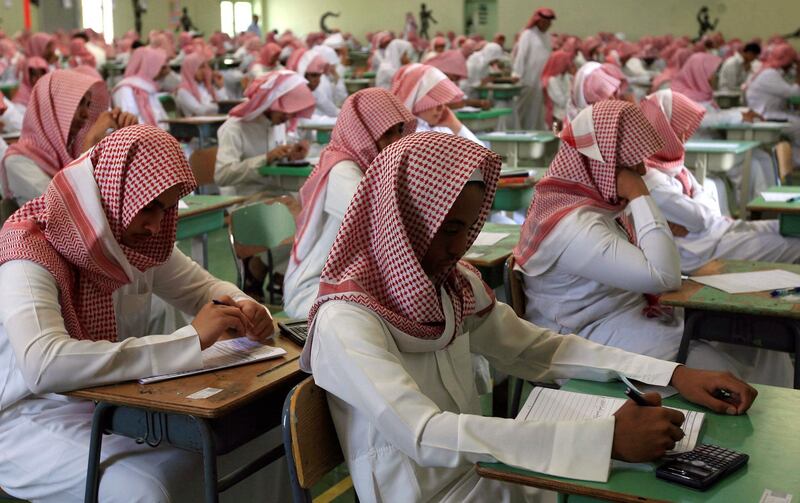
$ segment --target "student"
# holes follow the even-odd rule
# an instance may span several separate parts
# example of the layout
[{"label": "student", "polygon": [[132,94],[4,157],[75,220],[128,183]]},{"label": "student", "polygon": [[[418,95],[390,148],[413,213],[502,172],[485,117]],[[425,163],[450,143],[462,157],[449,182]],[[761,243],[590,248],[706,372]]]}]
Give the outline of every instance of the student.
[{"label": "student", "polygon": [[422,63],[427,63],[428,60],[442,54],[447,48],[447,39],[443,36],[436,36],[430,41],[429,51],[425,53],[422,59]]},{"label": "student", "polygon": [[156,81],[165,76],[170,70],[167,64],[167,54],[162,50],[149,47],[141,47],[135,50],[125,70],[124,78],[113,88],[112,97],[114,105],[124,111],[137,116],[139,122],[167,129],[167,114],[158,98],[158,85]]},{"label": "student", "polygon": [[516,102],[516,115],[521,128],[528,130],[544,128],[544,108],[542,91],[540,83],[542,70],[551,52],[550,38],[547,33],[555,17],[554,11],[547,8],[538,8],[526,25],[515,47],[516,52],[513,61],[513,75],[519,78],[522,90]]},{"label": "student", "polygon": [[[363,501],[438,501],[442,502],[529,501],[543,494],[532,488],[480,478],[473,469],[477,461],[495,461],[559,476],[606,480],[612,457],[632,461],[655,460],[679,438],[682,417],[661,407],[638,407],[629,402],[611,418],[578,422],[517,421],[480,416],[480,406],[472,374],[471,353],[483,354],[500,370],[535,381],[569,377],[600,380],[614,380],[619,373],[656,384],[672,383],[690,400],[734,414],[746,411],[756,391],[730,375],[699,371],[591,343],[573,335],[562,336],[520,320],[509,306],[496,301],[475,270],[459,260],[475,240],[490,211],[501,164],[500,157],[464,138],[437,133],[418,133],[405,137],[384,150],[373,162],[348,209],[324,269],[318,297],[309,316],[311,327],[300,363],[327,392],[331,413],[358,498]],[[723,381],[743,396],[738,408],[719,402],[701,388],[722,386]],[[657,425],[658,434],[646,434],[644,425]]]},{"label": "student", "polygon": [[284,311],[293,318],[306,318],[316,297],[320,278],[326,258],[335,238],[345,212],[360,182],[373,160],[381,150],[401,137],[414,132],[416,120],[396,97],[384,89],[370,88],[356,92],[346,100],[331,136],[331,141],[322,152],[319,163],[300,191],[300,202],[303,210],[297,218],[297,227],[291,256],[284,280]]},{"label": "student", "polygon": [[436,131],[460,136],[482,145],[481,141],[465,126],[458,119],[449,107],[460,103],[465,99],[462,91],[437,68],[423,64],[415,63],[403,67],[395,76],[392,86],[392,92],[417,118],[416,132],[429,131]]},{"label": "student", "polygon": [[617,66],[606,63],[588,62],[579,69],[575,76],[570,94],[570,100],[567,107],[567,118],[571,120],[581,111],[588,106],[600,101],[610,99],[620,99],[633,100],[629,93],[627,80]]},{"label": "student", "polygon": [[693,54],[693,50],[690,48],[679,48],[673,52],[667,63],[667,67],[660,73],[654,77],[651,86],[651,91],[654,92],[660,90],[669,88],[674,77],[679,71],[688,58]]},{"label": "student", "polygon": [[390,42],[386,48],[385,54],[381,60],[381,64],[376,73],[376,82],[375,86],[390,90],[392,86],[393,78],[397,71],[403,66],[409,64],[414,56],[414,50],[411,43],[400,39],[395,39]]},{"label": "student", "polygon": [[308,87],[312,92],[315,102],[314,115],[329,118],[337,118],[340,109],[335,104],[330,83],[326,81],[329,64],[323,55],[314,49],[299,49],[294,52],[287,63],[287,67],[305,77],[308,82]]},{"label": "student", "polygon": [[751,70],[751,65],[759,56],[761,52],[760,46],[755,43],[748,43],[741,51],[737,51],[723,62],[719,74],[719,80],[718,87],[720,91],[724,91],[740,93],[744,84]]},{"label": "student", "polygon": [[217,101],[227,99],[223,77],[218,73],[213,72],[206,57],[201,53],[193,53],[184,58],[181,68],[181,82],[176,95],[176,103],[183,115],[188,117],[218,114],[220,109]]},{"label": "student", "polygon": [[[175,248],[178,199],[195,189],[195,180],[177,141],[161,129],[139,124],[114,133],[57,174],[45,194],[16,212],[0,231],[0,359],[5,369],[0,380],[0,448],[7,458],[0,466],[0,486],[13,496],[34,501],[83,501],[86,479],[86,465],[94,402],[64,398],[56,393],[202,367],[201,351],[229,332],[263,342],[273,333],[270,313],[231,284],[216,279]],[[100,501],[198,501],[202,499],[202,467],[198,455],[163,444],[155,448],[123,436],[113,435],[104,438],[102,453],[103,471],[99,491]],[[192,323],[171,334],[147,334],[148,308],[152,294],[157,294],[182,310],[196,315]]]},{"label": "student", "polygon": [[309,118],[312,114],[316,104],[305,79],[296,73],[288,70],[268,72],[251,83],[245,92],[246,101],[231,110],[228,120],[218,129],[218,148],[215,166],[215,183],[221,186],[223,193],[249,195],[275,186],[274,178],[261,176],[257,169],[265,164],[271,164],[283,158],[302,159],[307,155],[307,146],[302,143],[288,145],[284,143],[287,139],[285,123],[301,117]]},{"label": "student", "polygon": [[34,56],[24,58],[20,65],[20,70],[19,87],[12,100],[13,103],[19,114],[24,115],[27,109],[31,94],[33,88],[40,78],[50,71],[50,67],[45,58]]},{"label": "student", "polygon": [[478,97],[476,88],[488,84],[494,80],[490,75],[493,68],[499,63],[505,60],[506,56],[501,46],[495,43],[491,42],[485,45],[482,49],[471,54],[467,60],[468,76],[468,84],[470,87],[470,97],[474,98]]},{"label": "student", "polygon": [[252,78],[255,78],[268,72],[280,69],[279,57],[282,49],[277,43],[271,42],[265,44],[259,51],[259,59],[251,65],[248,71],[248,75]]},{"label": "student", "polygon": [[733,259],[791,263],[800,261],[800,239],[780,236],[777,220],[742,221],[723,217],[716,199],[708,194],[684,165],[684,141],[691,136],[700,125],[705,109],[681,94],[670,90],[664,90],[651,95],[640,103],[643,114],[658,132],[665,143],[664,147],[644,161],[648,173],[643,178],[652,197],[668,222],[681,256],[681,270],[690,274],[712,259]]},{"label": "student", "polygon": [[[670,312],[659,304],[657,294],[680,288],[680,257],[667,223],[650,195],[641,175],[645,172],[643,161],[663,148],[664,143],[636,105],[618,100],[605,100],[585,109],[562,131],[562,144],[544,179],[539,182],[514,254],[517,265],[524,275],[527,320],[561,333],[574,333],[595,342],[666,360],[675,360],[683,331],[682,311]],[[791,386],[793,370],[788,354],[714,342],[693,341],[688,355],[689,365],[708,369],[732,371],[744,379],[766,384]],[[575,148],[576,140],[581,138],[581,148]]]},{"label": "student", "polygon": [[552,52],[542,71],[541,84],[543,89],[546,125],[551,126],[557,121],[560,126],[566,117],[566,111],[570,98],[570,91],[576,69],[573,56],[568,52],[561,50]]},{"label": "student", "polygon": [[371,71],[377,72],[385,56],[388,45],[394,38],[392,34],[383,30],[373,36],[371,47],[371,54],[368,62]]},{"label": "student", "polygon": [[34,88],[28,112],[25,116],[20,140],[10,147],[0,165],[5,198],[13,198],[20,206],[44,193],[54,176],[66,165],[104,138],[108,129],[116,129],[136,124],[136,116],[122,112],[116,108],[109,111],[109,98],[106,86],[102,80],[71,70],[57,70],[44,76]]}]

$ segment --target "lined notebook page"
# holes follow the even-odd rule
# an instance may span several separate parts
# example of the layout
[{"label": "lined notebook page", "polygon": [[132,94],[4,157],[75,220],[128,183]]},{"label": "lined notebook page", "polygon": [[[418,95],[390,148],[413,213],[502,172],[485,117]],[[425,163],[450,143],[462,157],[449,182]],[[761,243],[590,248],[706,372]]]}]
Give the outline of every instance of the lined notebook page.
[{"label": "lined notebook page", "polygon": [[[574,421],[603,418],[611,416],[625,403],[623,399],[558,390],[547,388],[536,387],[532,391],[524,405],[517,416],[516,420],[537,421]],[[683,413],[686,418],[682,426],[685,436],[670,453],[685,452],[694,449],[705,417],[704,413],[679,409],[675,409]]]}]

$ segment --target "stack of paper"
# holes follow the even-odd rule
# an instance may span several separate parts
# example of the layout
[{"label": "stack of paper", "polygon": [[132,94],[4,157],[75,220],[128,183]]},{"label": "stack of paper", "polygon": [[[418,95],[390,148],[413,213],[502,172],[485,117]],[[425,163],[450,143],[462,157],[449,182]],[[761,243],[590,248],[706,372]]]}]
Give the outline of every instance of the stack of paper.
[{"label": "stack of paper", "polygon": [[796,199],[796,200],[800,201],[800,192],[761,192],[762,198],[767,202],[788,202]]},{"label": "stack of paper", "polygon": [[771,270],[737,273],[733,273],[703,276],[692,276],[690,280],[733,294],[764,291],[800,287],[800,275],[784,270],[776,269]]}]

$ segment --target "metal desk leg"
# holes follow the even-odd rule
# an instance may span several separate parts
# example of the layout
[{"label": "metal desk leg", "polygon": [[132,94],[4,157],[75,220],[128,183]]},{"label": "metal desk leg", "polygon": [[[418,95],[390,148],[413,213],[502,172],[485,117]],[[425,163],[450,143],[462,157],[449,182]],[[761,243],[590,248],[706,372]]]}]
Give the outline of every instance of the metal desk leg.
[{"label": "metal desk leg", "polygon": [[702,318],[702,313],[691,309],[685,309],[684,320],[684,326],[683,333],[676,360],[679,363],[686,363],[690,343],[694,336],[695,326],[699,318]]},{"label": "metal desk leg", "polygon": [[214,436],[208,423],[204,419],[193,416],[190,416],[198,427],[201,435],[204,478],[204,485],[205,499],[206,503],[218,503],[217,478],[217,471],[216,448]]},{"label": "metal desk leg", "polygon": [[98,500],[100,473],[100,459],[103,433],[106,427],[110,414],[115,408],[115,406],[104,402],[100,402],[96,406],[93,416],[88,461],[87,474],[85,492],[85,503],[96,503]]},{"label": "metal desk leg", "polygon": [[745,220],[747,219],[747,211],[746,206],[750,196],[749,196],[751,177],[752,149],[749,149],[745,155],[743,170],[742,169],[743,176],[740,190],[739,199],[737,207],[739,208],[739,218]]},{"label": "metal desk leg", "polygon": [[204,269],[208,270],[208,237],[207,233],[204,233],[199,236],[195,236],[191,238],[191,258],[200,264]]},{"label": "metal desk leg", "polygon": [[794,333],[795,341],[795,350],[794,373],[794,389],[800,389],[800,323],[795,321],[791,321],[791,326]]}]

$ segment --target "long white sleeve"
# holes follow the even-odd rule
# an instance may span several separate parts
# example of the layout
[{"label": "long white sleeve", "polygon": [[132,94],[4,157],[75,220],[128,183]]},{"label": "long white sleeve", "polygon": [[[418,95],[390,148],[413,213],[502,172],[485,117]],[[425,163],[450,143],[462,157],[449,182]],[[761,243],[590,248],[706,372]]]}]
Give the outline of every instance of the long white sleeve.
[{"label": "long white sleeve", "polygon": [[[14,352],[17,363],[31,392],[38,394],[64,391],[122,381],[159,374],[193,369],[202,367],[199,339],[193,327],[188,325],[171,334],[127,338],[120,342],[77,340],[69,336],[62,317],[58,286],[53,277],[45,268],[28,261],[11,261],[0,266],[0,319]],[[181,280],[176,275],[172,280]]]},{"label": "long white sleeve", "polygon": [[13,155],[8,157],[4,160],[9,186],[9,190],[14,194],[14,198],[17,204],[21,206],[27,202],[40,196],[46,191],[49,184],[52,179],[30,158],[22,155]]},{"label": "long white sleeve", "polygon": [[719,73],[718,89],[726,91],[737,92],[741,91],[741,86],[744,82],[745,78],[743,59],[737,54],[726,59],[721,66]]},{"label": "long white sleeve", "polygon": [[239,128],[220,128],[218,135],[218,146],[214,177],[216,185],[225,186],[232,186],[252,183],[263,184],[263,178],[256,169],[266,164],[266,151],[261,155],[243,159],[242,154],[244,150],[244,139]]},{"label": "long white sleeve", "polygon": [[[691,232],[701,232],[709,227],[719,212],[714,212],[712,208],[704,204],[706,197],[700,197],[694,199],[684,194],[679,182],[674,181],[666,175],[661,174],[661,176],[646,176],[645,180],[652,196],[667,221],[679,224],[687,228]],[[702,187],[696,183],[695,190],[702,191]]]},{"label": "long white sleeve", "polygon": [[133,89],[129,86],[124,86],[117,89],[112,95],[113,105],[120,108],[122,111],[130,113],[138,117],[140,123],[143,123],[139,110],[138,105],[135,99]]},{"label": "long white sleeve", "polygon": [[[614,232],[600,221],[584,228],[565,250],[557,262],[559,270],[622,289],[642,293],[657,293],[677,289],[680,285],[680,256],[665,220],[650,196],[639,196],[627,205],[631,210],[639,246],[635,246],[619,233]],[[591,246],[596,251],[587,254],[587,246]]]},{"label": "long white sleeve", "polygon": [[213,102],[203,103],[196,99],[187,89],[179,88],[176,95],[176,100],[177,104],[184,116],[200,116],[214,114],[218,113],[218,105]]},{"label": "long white sleeve", "polygon": [[[529,40],[532,35],[530,30],[524,30],[521,35],[517,43],[517,50],[512,65],[512,75],[518,77],[523,81],[527,74],[526,67],[527,63],[528,65],[529,53],[531,50],[531,41]],[[524,84],[530,85],[530,83],[524,80]]]},{"label": "long white sleeve", "polygon": [[0,120],[4,125],[3,131],[6,132],[21,131],[24,117],[24,112],[15,104],[7,98],[3,97],[4,102],[6,106],[6,111],[0,116]]}]

